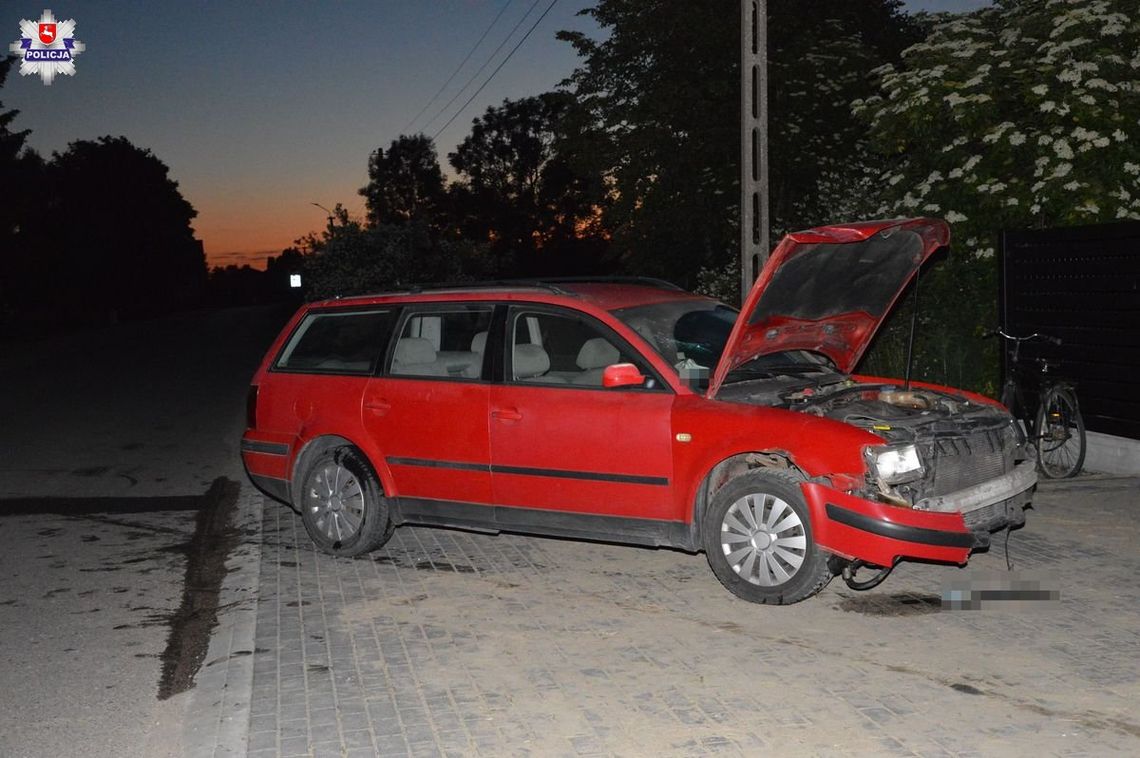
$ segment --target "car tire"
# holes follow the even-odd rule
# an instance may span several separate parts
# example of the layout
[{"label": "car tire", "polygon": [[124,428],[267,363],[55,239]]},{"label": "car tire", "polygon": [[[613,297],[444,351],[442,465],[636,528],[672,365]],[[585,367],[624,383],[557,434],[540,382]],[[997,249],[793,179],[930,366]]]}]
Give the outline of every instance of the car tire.
[{"label": "car tire", "polygon": [[736,596],[754,603],[783,605],[802,601],[823,589],[833,576],[828,563],[829,555],[814,543],[808,509],[796,477],[782,470],[764,469],[749,472],[733,479],[716,492],[705,514],[702,527],[702,541],[710,567],[720,582]]},{"label": "car tire", "polygon": [[352,448],[342,447],[325,451],[309,467],[304,476],[299,502],[303,524],[315,545],[324,552],[347,557],[362,555],[378,548],[388,541],[394,531],[389,504],[371,468],[361,454]]}]

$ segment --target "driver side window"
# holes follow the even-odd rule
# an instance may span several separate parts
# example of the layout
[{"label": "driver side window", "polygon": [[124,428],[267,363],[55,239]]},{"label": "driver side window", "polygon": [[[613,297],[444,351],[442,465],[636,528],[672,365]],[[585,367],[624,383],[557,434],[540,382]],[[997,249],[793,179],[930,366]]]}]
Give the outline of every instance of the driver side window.
[{"label": "driver side window", "polygon": [[634,363],[647,377],[645,388],[654,388],[655,381],[647,373],[643,363],[595,325],[575,317],[544,312],[518,310],[510,318],[509,343],[510,355],[508,381],[515,382],[602,388],[603,371],[608,366],[619,363]]}]

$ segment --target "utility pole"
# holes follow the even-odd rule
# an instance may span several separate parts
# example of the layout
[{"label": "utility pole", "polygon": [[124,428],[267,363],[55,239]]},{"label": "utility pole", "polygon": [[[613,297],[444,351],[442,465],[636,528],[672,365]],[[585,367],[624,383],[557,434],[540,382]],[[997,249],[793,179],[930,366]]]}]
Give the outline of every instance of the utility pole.
[{"label": "utility pole", "polygon": [[770,232],[768,170],[768,137],[767,0],[741,0],[741,163],[740,208],[741,303],[751,290],[758,270],[762,268],[768,257]]}]

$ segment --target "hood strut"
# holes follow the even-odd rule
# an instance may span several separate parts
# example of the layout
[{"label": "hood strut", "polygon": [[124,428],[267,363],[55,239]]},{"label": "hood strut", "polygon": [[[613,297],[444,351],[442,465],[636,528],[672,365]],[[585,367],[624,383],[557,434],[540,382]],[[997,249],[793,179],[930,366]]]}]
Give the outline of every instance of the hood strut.
[{"label": "hood strut", "polygon": [[916,262],[914,278],[914,302],[907,348],[907,355],[904,382],[904,391],[909,391],[910,387],[913,358],[913,352],[916,330],[916,325],[919,308],[919,282],[922,262],[922,258],[920,255]]}]

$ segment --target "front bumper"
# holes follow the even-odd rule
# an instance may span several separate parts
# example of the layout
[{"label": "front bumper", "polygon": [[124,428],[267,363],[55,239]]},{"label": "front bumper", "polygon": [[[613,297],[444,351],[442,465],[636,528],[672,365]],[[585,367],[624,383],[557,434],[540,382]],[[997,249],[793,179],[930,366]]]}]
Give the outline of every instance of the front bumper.
[{"label": "front bumper", "polygon": [[1037,483],[1032,461],[1018,465],[1013,472],[988,482],[937,498],[937,503],[927,503],[928,509],[908,508],[864,499],[818,483],[801,484],[811,515],[813,539],[819,546],[842,557],[880,566],[892,566],[898,559],[905,558],[965,564],[971,551],[989,547],[991,531],[1024,523],[1024,509]]}]

